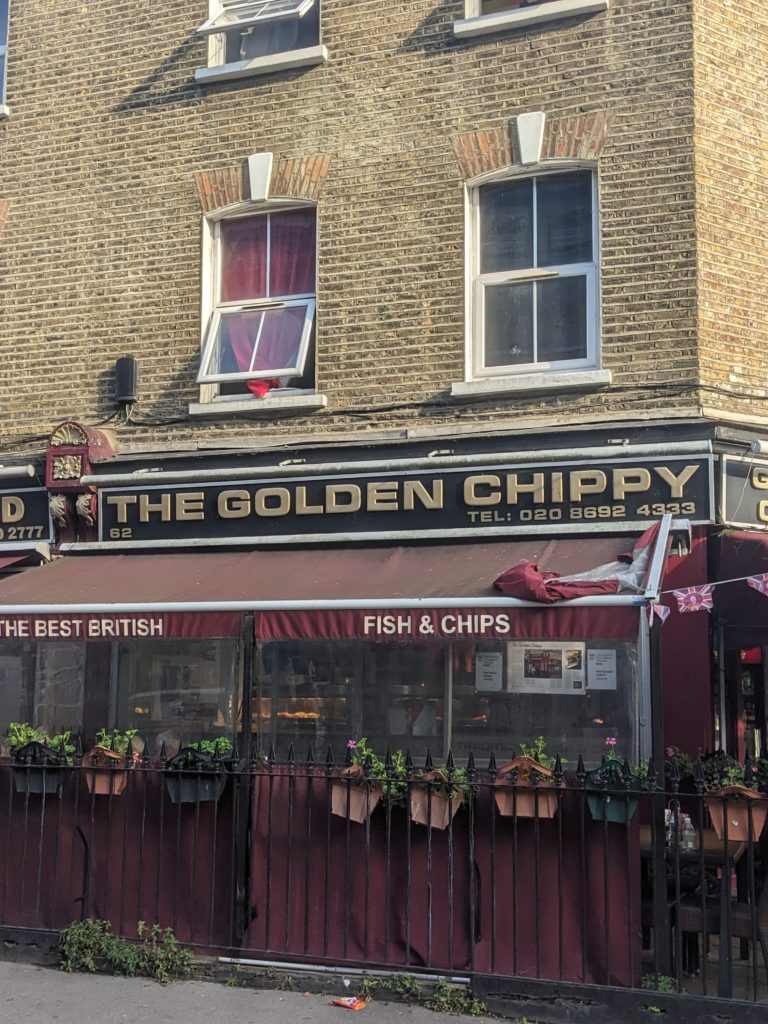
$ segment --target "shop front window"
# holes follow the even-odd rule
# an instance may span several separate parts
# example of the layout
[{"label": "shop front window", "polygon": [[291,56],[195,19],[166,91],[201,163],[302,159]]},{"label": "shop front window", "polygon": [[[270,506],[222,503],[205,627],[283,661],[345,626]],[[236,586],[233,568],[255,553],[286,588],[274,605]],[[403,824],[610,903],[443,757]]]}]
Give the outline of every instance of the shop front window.
[{"label": "shop front window", "polygon": [[238,719],[237,643],[233,640],[217,639],[213,640],[173,640],[119,644],[117,650],[117,681],[114,722],[109,724],[122,729],[135,728],[148,746],[149,756],[158,756],[164,743],[166,755],[171,757],[183,743],[220,736],[233,737]]},{"label": "shop front window", "polygon": [[426,754],[427,749],[442,752],[444,731],[445,653],[441,645],[370,644],[360,641],[305,641],[267,644],[262,647],[258,692],[254,705],[252,728],[263,751],[272,745],[284,756],[288,743],[294,743],[297,757],[304,758],[311,743],[315,757],[324,757],[329,745],[338,759],[345,754],[347,741],[365,736],[372,747],[384,753],[386,746],[410,748],[414,756]]},{"label": "shop front window", "polygon": [[316,759],[324,759],[329,745],[337,761],[345,755],[347,741],[363,736],[382,757],[387,748],[410,750],[416,762],[430,750],[434,758],[444,757],[449,748],[462,761],[472,752],[481,762],[493,752],[497,758],[519,753],[519,744],[543,736],[550,751],[568,757],[572,771],[581,753],[588,766],[599,763],[609,737],[616,740],[616,748],[632,760],[638,759],[638,664],[636,643],[608,641],[492,641],[407,644],[325,640],[266,643],[261,648],[251,726],[263,753],[273,746],[280,758],[293,742],[296,759],[304,759],[310,744]]}]

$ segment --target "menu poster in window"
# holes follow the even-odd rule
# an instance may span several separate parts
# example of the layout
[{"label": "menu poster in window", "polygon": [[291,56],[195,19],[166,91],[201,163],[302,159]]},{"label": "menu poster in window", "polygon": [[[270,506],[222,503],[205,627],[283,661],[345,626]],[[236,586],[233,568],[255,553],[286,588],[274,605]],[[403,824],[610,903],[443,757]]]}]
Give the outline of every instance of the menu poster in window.
[{"label": "menu poster in window", "polygon": [[540,642],[526,641],[517,641],[508,643],[507,688],[510,692],[528,693],[584,695],[585,690],[585,647],[584,643],[544,641]]},{"label": "menu poster in window", "polygon": [[589,650],[587,656],[587,672],[588,688],[592,690],[617,690],[616,650]]},{"label": "menu poster in window", "polygon": [[476,654],[475,661],[475,686],[477,691],[501,691],[503,687],[503,654],[499,652],[481,652]]}]

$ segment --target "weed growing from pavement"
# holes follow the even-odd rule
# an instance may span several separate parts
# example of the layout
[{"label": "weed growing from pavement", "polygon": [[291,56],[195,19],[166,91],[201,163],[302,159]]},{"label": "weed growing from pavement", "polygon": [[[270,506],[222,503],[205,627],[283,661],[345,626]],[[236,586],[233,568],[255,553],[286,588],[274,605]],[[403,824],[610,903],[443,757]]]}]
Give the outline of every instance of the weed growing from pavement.
[{"label": "weed growing from pavement", "polygon": [[454,985],[440,979],[436,984],[432,998],[426,1004],[430,1009],[451,1014],[477,1016],[487,1013],[487,1008],[483,1002],[472,995],[469,989],[464,986]]},{"label": "weed growing from pavement", "polygon": [[99,971],[128,976],[146,977],[164,983],[176,978],[188,977],[191,972],[192,958],[190,953],[181,945],[171,929],[139,922],[137,927],[138,941],[132,942],[112,933],[110,922],[103,920],[87,919],[71,924],[61,933],[59,947],[62,969],[71,972],[77,971],[91,973]]}]

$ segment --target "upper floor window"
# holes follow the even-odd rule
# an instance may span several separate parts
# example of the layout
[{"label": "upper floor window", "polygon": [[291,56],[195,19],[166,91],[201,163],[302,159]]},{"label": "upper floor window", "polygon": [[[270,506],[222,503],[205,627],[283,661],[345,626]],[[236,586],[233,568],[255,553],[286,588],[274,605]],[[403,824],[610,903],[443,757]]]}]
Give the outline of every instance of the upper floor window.
[{"label": "upper floor window", "polygon": [[472,361],[474,378],[523,372],[594,367],[598,361],[598,315],[597,231],[594,175],[588,169],[488,182],[472,189],[473,238],[471,308]]},{"label": "upper floor window", "polygon": [[251,392],[260,396],[275,387],[312,388],[314,375],[311,345],[315,308],[316,272],[316,209],[303,206],[225,220],[212,225],[210,238],[212,283],[210,308],[203,344],[199,383],[218,384],[219,395]]},{"label": "upper floor window", "polygon": [[500,31],[583,14],[590,14],[606,10],[609,5],[609,0],[465,0],[465,19],[453,23],[456,36],[471,36]]},{"label": "upper floor window", "polygon": [[0,0],[0,117],[6,113],[5,106],[5,91],[6,73],[9,6],[8,0]]},{"label": "upper floor window", "polygon": [[199,34],[209,37],[209,68],[196,71],[197,80],[241,77],[246,75],[322,62],[326,56],[324,48],[320,47],[320,0],[210,0],[210,17],[198,30]]}]

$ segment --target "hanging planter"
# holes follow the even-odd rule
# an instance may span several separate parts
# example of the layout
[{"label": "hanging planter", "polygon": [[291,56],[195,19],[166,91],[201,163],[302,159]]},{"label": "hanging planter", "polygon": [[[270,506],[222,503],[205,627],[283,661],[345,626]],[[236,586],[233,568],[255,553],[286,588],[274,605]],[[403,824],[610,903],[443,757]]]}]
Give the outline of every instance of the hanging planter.
[{"label": "hanging planter", "polygon": [[105,747],[97,745],[90,750],[84,757],[84,765],[88,766],[85,772],[85,777],[89,792],[95,795],[117,796],[122,794],[126,788],[128,776],[126,755],[117,753]]},{"label": "hanging planter", "polygon": [[33,740],[13,749],[13,765],[14,785],[16,792],[28,795],[51,795],[59,792],[66,773],[69,769],[69,760],[67,754],[53,748],[38,740]]},{"label": "hanging planter", "polygon": [[411,821],[416,823],[441,830],[446,829],[465,800],[465,792],[462,782],[454,777],[450,779],[445,770],[428,769],[419,773],[418,777],[411,783],[409,799]]},{"label": "hanging planter", "polygon": [[626,761],[622,762],[618,757],[609,756],[603,758],[601,765],[585,774],[585,787],[589,809],[593,820],[622,824],[628,823],[637,810],[638,800],[629,793],[631,787],[638,788],[643,781],[640,777],[632,773]]},{"label": "hanging planter", "polygon": [[[216,801],[221,797],[227,782],[228,774],[227,768],[231,765],[231,759],[222,759],[216,752],[212,755],[193,745],[183,747],[175,756],[165,762],[164,771],[166,790],[173,804],[193,804]],[[232,744],[226,741],[230,750]]]},{"label": "hanging planter", "polygon": [[[719,838],[725,838],[727,822],[727,835],[729,840],[742,842],[757,841],[761,836],[768,814],[768,803],[763,795],[742,785],[730,785],[719,790],[717,795],[706,797],[705,802],[714,830]],[[752,828],[750,835],[750,807]]]},{"label": "hanging planter", "polygon": [[350,764],[341,771],[340,776],[331,783],[331,810],[333,814],[357,823],[364,823],[381,800],[383,791],[381,785],[365,776],[365,770],[363,764]]},{"label": "hanging planter", "polygon": [[512,759],[498,770],[496,787],[494,793],[496,807],[502,816],[529,818],[550,819],[556,814],[559,806],[558,790],[563,788],[555,784],[553,771],[530,756],[522,755]]}]

